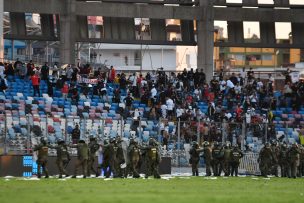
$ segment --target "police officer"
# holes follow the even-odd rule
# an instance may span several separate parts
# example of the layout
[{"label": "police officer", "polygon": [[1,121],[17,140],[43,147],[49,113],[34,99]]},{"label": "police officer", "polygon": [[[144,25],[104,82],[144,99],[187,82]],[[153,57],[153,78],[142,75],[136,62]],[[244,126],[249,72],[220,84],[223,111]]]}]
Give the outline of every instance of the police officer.
[{"label": "police officer", "polygon": [[289,148],[288,157],[289,161],[290,165],[289,164],[290,168],[290,172],[291,178],[296,178],[297,174],[297,172],[300,162],[300,156],[301,152],[297,144],[298,143],[293,143],[290,149]]},{"label": "police officer", "polygon": [[275,140],[273,140],[271,145],[271,149],[273,154],[273,159],[271,171],[271,174],[276,176],[277,178],[278,176],[278,159],[280,151],[279,149],[278,142]]},{"label": "police officer", "polygon": [[124,165],[125,165],[125,160],[123,152],[122,143],[121,137],[119,136],[117,136],[116,139],[116,148],[117,146],[115,165],[115,169],[117,173],[117,177],[121,177],[121,178],[125,177],[125,173],[126,173]]},{"label": "police officer", "polygon": [[78,123],[76,123],[75,127],[72,131],[72,142],[73,144],[77,144],[80,138],[80,131]]},{"label": "police officer", "polygon": [[57,154],[57,158],[56,163],[58,167],[59,171],[59,178],[62,178],[63,173],[66,177],[69,176],[66,171],[65,168],[69,162],[70,161],[70,157],[67,146],[64,141],[65,140],[59,139],[57,142],[58,146],[56,148]]},{"label": "police officer", "polygon": [[298,171],[299,177],[303,177],[304,175],[304,147],[301,145],[299,145],[301,153],[300,156],[300,160],[299,173]]},{"label": "police officer", "polygon": [[99,144],[97,142],[96,138],[92,136],[90,136],[89,148],[89,152],[88,169],[88,176],[92,175],[91,174],[91,171],[93,171],[93,172],[96,176],[97,178],[98,176],[99,175],[97,171],[94,167],[95,159],[96,155],[96,151],[97,152],[99,148]]},{"label": "police officer", "polygon": [[38,178],[41,178],[41,166],[45,174],[45,178],[49,178],[49,176],[47,166],[48,150],[48,146],[46,141],[45,138],[42,137],[40,140],[40,144],[34,148],[34,151],[38,151],[38,155],[37,164],[38,171],[37,174]]},{"label": "police officer", "polygon": [[[102,149],[103,151],[103,160],[101,165],[102,171],[103,169],[104,175],[107,178],[111,177],[110,176],[112,171],[112,167],[111,163],[112,156],[110,142],[109,144],[108,140],[104,140],[104,144]],[[112,139],[111,141],[113,141]],[[98,175],[100,175],[99,173]]]},{"label": "police officer", "polygon": [[283,143],[280,148],[279,156],[278,159],[281,170],[281,177],[288,177],[288,170],[289,166],[288,155],[288,149],[289,151],[288,147],[286,143]]},{"label": "police officer", "polygon": [[133,138],[130,139],[130,144],[128,148],[129,166],[130,171],[133,177],[134,178],[138,178],[140,177],[139,173],[139,169],[140,153],[140,147],[138,145],[137,141]]},{"label": "police officer", "polygon": [[89,148],[87,144],[85,143],[84,139],[80,139],[77,145],[76,146],[72,146],[77,148],[77,161],[75,167],[74,174],[72,178],[76,178],[77,172],[80,166],[82,167],[83,173],[83,178],[86,178],[87,174],[87,170],[89,155]]},{"label": "police officer", "polygon": [[258,161],[262,176],[267,177],[270,171],[272,162],[273,162],[273,154],[271,150],[270,144],[268,143],[266,143],[264,147],[260,150]]},{"label": "police officer", "polygon": [[231,151],[232,151],[229,143],[226,143],[223,149],[223,168],[225,176],[229,176],[230,175],[231,155]]},{"label": "police officer", "polygon": [[223,155],[221,147],[219,143],[217,142],[214,143],[214,148],[212,150],[212,154],[213,162],[212,160],[213,168],[214,176],[220,176],[221,170],[221,161],[223,157]]},{"label": "police officer", "polygon": [[160,177],[158,170],[159,165],[160,161],[160,154],[157,142],[152,138],[150,138],[149,141],[149,146],[147,147],[146,160],[146,171],[145,178],[148,178],[149,175],[153,174],[154,178],[155,178],[159,179]]},{"label": "police officer", "polygon": [[116,178],[117,176],[117,167],[118,163],[117,158],[117,153],[118,147],[116,141],[116,139],[114,138],[110,138],[109,151],[109,160],[111,172],[113,173],[113,177]]},{"label": "police officer", "polygon": [[210,145],[209,142],[205,141],[203,145],[204,149],[203,147],[203,157],[205,161],[206,169],[206,176],[211,176],[211,168],[212,164],[211,166],[212,160],[212,150]]},{"label": "police officer", "polygon": [[232,175],[238,176],[238,168],[240,163],[240,159],[244,156],[243,152],[240,150],[237,144],[235,144],[231,152],[231,176],[234,176]]},{"label": "police officer", "polygon": [[193,176],[199,176],[198,167],[199,167],[200,153],[201,151],[202,153],[203,149],[200,149],[198,143],[194,141],[192,144],[192,147],[189,152],[190,156],[191,156],[189,162],[191,164],[192,168],[192,172]]}]

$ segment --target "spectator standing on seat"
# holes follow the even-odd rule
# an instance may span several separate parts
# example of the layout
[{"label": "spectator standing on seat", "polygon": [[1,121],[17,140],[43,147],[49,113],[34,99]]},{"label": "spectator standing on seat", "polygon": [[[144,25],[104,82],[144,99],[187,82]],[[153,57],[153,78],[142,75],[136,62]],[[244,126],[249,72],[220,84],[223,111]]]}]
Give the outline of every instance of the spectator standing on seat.
[{"label": "spectator standing on seat", "polygon": [[0,92],[6,93],[5,92],[5,91],[8,87],[6,79],[5,80],[4,76],[0,76]]},{"label": "spectator standing on seat", "polygon": [[40,84],[40,80],[39,73],[37,70],[36,72],[31,78],[32,83],[34,92],[34,96],[36,96],[37,93],[40,98],[40,88],[39,90]]},{"label": "spectator standing on seat", "polygon": [[27,62],[27,75],[29,79],[34,73],[35,66],[34,65],[31,59],[28,64]]},{"label": "spectator standing on seat", "polygon": [[129,112],[131,110],[132,104],[134,100],[130,93],[128,93],[127,97],[124,98],[124,101],[126,105],[126,108]]},{"label": "spectator standing on seat", "polygon": [[4,73],[5,69],[4,65],[1,61],[0,64],[0,77],[4,78],[2,77],[4,77]]},{"label": "spectator standing on seat", "polygon": [[76,123],[75,127],[72,131],[72,142],[73,144],[77,144],[79,142],[80,138],[80,132],[79,125],[80,124]]},{"label": "spectator standing on seat", "polygon": [[41,68],[41,80],[46,80],[44,81],[48,80],[49,72],[49,67],[47,62],[45,62],[45,63]]},{"label": "spectator standing on seat", "polygon": [[166,107],[168,114],[168,119],[171,120],[173,115],[174,115],[174,109],[175,105],[172,99],[168,97],[167,98],[166,103],[167,109]]},{"label": "spectator standing on seat", "polygon": [[62,89],[62,95],[65,100],[67,99],[69,91],[69,84],[68,86],[67,82],[65,82]]}]

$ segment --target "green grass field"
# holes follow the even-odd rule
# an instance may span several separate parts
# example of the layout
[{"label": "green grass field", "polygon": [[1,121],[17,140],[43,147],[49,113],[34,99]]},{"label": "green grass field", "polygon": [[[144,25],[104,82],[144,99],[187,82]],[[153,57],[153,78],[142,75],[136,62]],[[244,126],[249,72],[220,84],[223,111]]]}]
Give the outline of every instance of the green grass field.
[{"label": "green grass field", "polygon": [[3,203],[9,202],[10,203],[24,202],[35,203],[55,203],[59,202],[84,203],[100,202],[98,203],[115,202],[140,203],[149,202],[156,203],[161,202],[190,203],[201,202],[224,203],[228,202],[235,203],[264,203],[280,202],[285,203],[292,202],[299,203],[304,202],[304,179],[271,178],[270,180],[259,178],[252,179],[251,177],[241,178],[225,178],[221,177],[215,180],[207,179],[200,177],[195,177],[188,179],[176,177],[170,180],[138,179],[116,179],[107,181],[102,179],[68,179],[64,180],[52,179],[42,179],[38,181],[31,180],[27,181],[20,178],[8,179],[0,178],[0,202]]}]

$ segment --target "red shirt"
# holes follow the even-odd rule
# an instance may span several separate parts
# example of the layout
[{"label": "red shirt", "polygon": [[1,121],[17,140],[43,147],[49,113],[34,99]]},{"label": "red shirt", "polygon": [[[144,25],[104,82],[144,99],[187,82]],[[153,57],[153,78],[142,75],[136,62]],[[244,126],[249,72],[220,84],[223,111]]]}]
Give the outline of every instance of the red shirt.
[{"label": "red shirt", "polygon": [[39,85],[39,79],[40,79],[37,75],[33,75],[31,78],[32,82],[32,85],[35,86]]},{"label": "red shirt", "polygon": [[65,84],[62,89],[62,93],[68,94],[69,88],[70,87],[66,84]]}]

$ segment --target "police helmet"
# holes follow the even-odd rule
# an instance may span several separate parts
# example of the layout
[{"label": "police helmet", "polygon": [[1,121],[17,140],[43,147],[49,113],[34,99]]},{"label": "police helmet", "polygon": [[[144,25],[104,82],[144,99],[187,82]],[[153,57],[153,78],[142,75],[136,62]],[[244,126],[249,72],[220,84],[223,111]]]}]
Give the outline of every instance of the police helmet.
[{"label": "police helmet", "polygon": [[207,141],[205,141],[204,144],[204,146],[210,146],[210,143]]},{"label": "police helmet", "polygon": [[239,147],[238,144],[234,144],[233,147],[235,149],[237,149]]},{"label": "police helmet", "polygon": [[109,142],[111,143],[115,143],[116,141],[116,139],[114,138],[110,138]]},{"label": "police helmet", "polygon": [[62,139],[60,137],[57,141],[58,146],[60,144],[64,144],[66,142]]},{"label": "police helmet", "polygon": [[220,146],[219,142],[215,141],[217,142],[214,142],[214,146],[216,147]]},{"label": "police helmet", "polygon": [[90,141],[96,141],[96,139],[92,134],[89,138]]},{"label": "police helmet", "polygon": [[195,141],[193,141],[192,144],[192,146],[197,147],[198,145],[199,144]]},{"label": "police helmet", "polygon": [[270,147],[270,143],[266,142],[265,145],[265,147]]},{"label": "police helmet", "polygon": [[298,147],[298,145],[295,141],[292,145],[292,147]]},{"label": "police helmet", "polygon": [[40,141],[42,144],[46,144],[47,142],[47,141],[43,136],[42,138],[41,136]]},{"label": "police helmet", "polygon": [[109,140],[105,139],[107,140],[104,140],[104,145],[108,145],[109,144]]},{"label": "police helmet", "polygon": [[80,143],[85,143],[85,140],[83,139],[81,139],[77,142]]},{"label": "police helmet", "polygon": [[283,143],[282,146],[282,148],[287,148],[287,144],[285,143]]},{"label": "police helmet", "polygon": [[150,146],[154,146],[156,144],[154,138],[150,138],[149,140],[149,144]]}]

